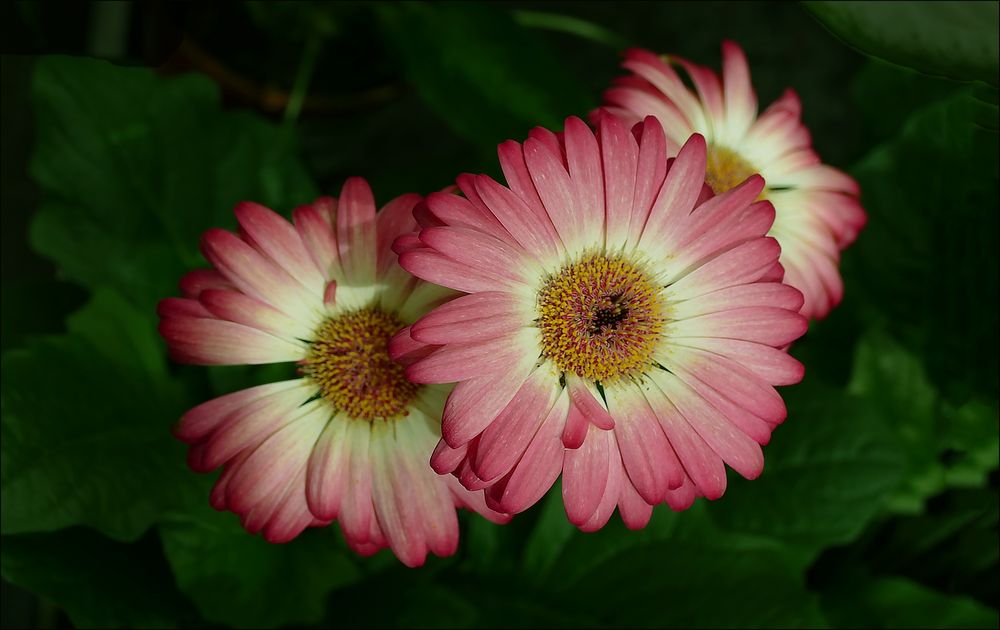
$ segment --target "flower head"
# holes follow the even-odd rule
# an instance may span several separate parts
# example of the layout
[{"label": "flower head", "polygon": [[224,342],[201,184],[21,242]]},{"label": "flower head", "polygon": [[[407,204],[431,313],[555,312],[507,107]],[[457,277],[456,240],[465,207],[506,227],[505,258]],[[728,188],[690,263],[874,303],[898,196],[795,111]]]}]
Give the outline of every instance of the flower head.
[{"label": "flower head", "polygon": [[457,178],[462,195],[435,193],[415,209],[421,231],[396,240],[401,266],[421,278],[467,293],[425,315],[392,339],[390,353],[408,363],[407,376],[416,383],[458,382],[443,409],[442,438],[430,462],[437,472],[455,474],[468,489],[486,489],[487,506],[513,515],[536,503],[562,472],[564,502],[570,521],[584,529],[600,529],[617,506],[629,527],[643,527],[654,505],[665,501],[677,510],[688,507],[698,494],[717,499],[726,488],[725,462],[747,478],[757,477],[764,463],[760,447],[786,415],[783,402],[772,386],[798,382],[803,367],[780,349],[805,332],[801,292],[782,283],[778,243],[766,235],[775,215],[771,202],[758,200],[764,181],[755,175],[717,196],[705,185],[706,145],[701,135],[692,136],[674,160],[667,160],[664,130],[652,116],[630,130],[614,115],[601,117],[596,136],[579,118],[568,118],[562,135],[536,128],[522,145],[509,140],[498,149],[507,187],[484,175]]},{"label": "flower head", "polygon": [[[703,134],[709,146],[706,180],[716,194],[729,190],[754,173],[760,173],[767,183],[760,196],[773,203],[777,215],[769,233],[781,243],[785,281],[803,292],[805,300],[801,313],[810,318],[823,318],[842,299],[843,287],[838,270],[839,252],[852,242],[867,220],[858,200],[859,189],[855,181],[844,173],[823,163],[812,149],[810,134],[800,120],[801,106],[798,96],[790,89],[759,116],[746,58],[738,44],[723,42],[723,70],[721,78],[711,70],[675,56],[661,58],[646,50],[628,50],[623,66],[635,74],[619,79],[605,94],[606,109],[632,123],[652,114],[663,124],[670,156],[693,133]],[[695,88],[689,90],[671,63],[681,66]]]},{"label": "flower head", "polygon": [[389,359],[387,345],[391,335],[455,293],[415,279],[399,267],[389,246],[395,237],[415,229],[411,210],[421,197],[408,194],[391,201],[378,213],[366,181],[354,177],[345,183],[340,199],[324,198],[294,211],[294,226],[267,208],[249,202],[237,205],[238,235],[215,228],[203,236],[203,252],[215,269],[193,271],[181,280],[182,298],[167,298],[160,303],[160,330],[175,361],[213,365],[298,362],[300,378],[242,390],[204,403],[186,413],[175,428],[176,436],[190,444],[189,463],[198,472],[224,467],[211,494],[212,506],[240,514],[244,528],[273,542],[289,541],[309,526],[326,525],[336,518],[351,548],[367,555],[387,546],[409,567],[422,564],[428,551],[442,556],[454,553],[459,535],[455,506],[470,507],[499,522],[508,519],[486,508],[482,497],[431,471],[426,464],[440,435],[439,418],[447,389],[408,382],[403,366]]}]

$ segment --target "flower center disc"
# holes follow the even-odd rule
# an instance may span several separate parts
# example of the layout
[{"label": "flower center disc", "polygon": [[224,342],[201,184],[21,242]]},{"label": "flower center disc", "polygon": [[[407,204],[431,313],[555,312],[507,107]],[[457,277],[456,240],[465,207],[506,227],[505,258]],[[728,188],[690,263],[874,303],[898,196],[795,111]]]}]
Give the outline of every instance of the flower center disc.
[{"label": "flower center disc", "polygon": [[322,396],[334,406],[352,417],[361,419],[392,418],[406,415],[408,407],[419,387],[406,379],[404,368],[389,357],[387,349],[389,339],[404,325],[398,318],[376,309],[362,309],[343,314],[326,320],[317,331],[309,353],[301,366],[302,373],[313,380],[319,386]]},{"label": "flower center disc", "polygon": [[725,147],[717,145],[712,145],[707,149],[706,182],[715,194],[720,194],[735,187],[757,172],[752,165],[735,152]]},{"label": "flower center disc", "polygon": [[663,327],[662,307],[658,289],[641,270],[621,258],[597,256],[566,267],[548,281],[539,293],[538,308],[540,315],[538,322],[542,335],[543,354],[555,362],[560,369],[594,381],[605,381],[640,371],[650,360],[658,337]]}]

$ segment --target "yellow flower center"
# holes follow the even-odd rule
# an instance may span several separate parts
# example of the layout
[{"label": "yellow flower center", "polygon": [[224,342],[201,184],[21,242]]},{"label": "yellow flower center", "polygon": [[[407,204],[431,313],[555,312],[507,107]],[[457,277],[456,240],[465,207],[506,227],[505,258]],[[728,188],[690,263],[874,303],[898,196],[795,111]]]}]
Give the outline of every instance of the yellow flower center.
[{"label": "yellow flower center", "polygon": [[409,382],[405,376],[404,368],[389,357],[387,349],[389,339],[404,325],[398,318],[377,309],[368,308],[352,311],[327,319],[317,330],[309,354],[301,365],[301,372],[316,383],[322,396],[335,407],[353,418],[372,420],[376,418],[393,418],[407,415],[407,408],[418,390],[418,385]]},{"label": "yellow flower center", "polygon": [[541,331],[543,354],[550,359],[564,372],[571,372],[593,381],[606,381],[640,372],[650,361],[664,323],[663,310],[658,288],[643,271],[624,259],[617,257],[594,256],[566,267],[546,281],[538,297],[538,325]]},{"label": "yellow flower center", "polygon": [[757,172],[754,167],[735,152],[723,146],[717,145],[710,145],[707,152],[706,182],[711,188],[715,194],[720,194],[738,185]]}]

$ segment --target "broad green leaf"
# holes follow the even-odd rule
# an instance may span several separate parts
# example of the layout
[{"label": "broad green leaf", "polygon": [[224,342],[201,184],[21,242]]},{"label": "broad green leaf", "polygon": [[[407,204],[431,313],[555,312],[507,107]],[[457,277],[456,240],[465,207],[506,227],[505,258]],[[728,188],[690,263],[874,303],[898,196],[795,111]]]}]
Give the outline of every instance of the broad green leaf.
[{"label": "broad green leaf", "polygon": [[429,578],[423,571],[396,570],[335,592],[330,599],[328,612],[322,627],[377,628],[402,627],[435,628],[495,628],[578,628],[595,626],[593,618],[562,602],[557,602],[535,589],[525,588],[524,584],[506,575],[495,576],[453,572]]},{"label": "broad green leaf", "polygon": [[943,594],[903,578],[893,577],[844,580],[841,589],[824,596],[824,609],[837,627],[857,628],[996,628],[998,623],[997,611],[969,598]]},{"label": "broad green leaf", "polygon": [[112,286],[133,303],[152,311],[157,299],[176,292],[176,283],[185,270],[205,264],[198,253],[199,234],[211,226],[234,226],[232,210],[238,201],[254,200],[281,210],[313,200],[316,191],[292,152],[294,138],[251,114],[222,112],[217,89],[205,76],[192,75],[163,80],[146,69],[118,67],[102,61],[65,57],[44,57],[37,63],[32,94],[37,112],[37,144],[30,170],[42,191],[43,205],[32,226],[31,239],[36,249],[56,262],[64,276],[88,287]]},{"label": "broad green leaf", "polygon": [[918,358],[884,332],[873,329],[863,337],[855,352],[855,364],[849,389],[853,393],[866,398],[899,437],[905,449],[908,469],[904,485],[893,496],[892,507],[901,512],[916,512],[921,510],[925,499],[941,491],[948,485],[980,485],[987,472],[997,466],[999,442],[996,406],[977,401],[970,401],[958,408],[942,400]]},{"label": "broad green leaf", "polygon": [[801,552],[773,540],[722,531],[708,520],[702,502],[687,511],[675,514],[663,505],[655,509],[651,523],[642,531],[627,531],[616,516],[602,530],[591,534],[576,532],[543,574],[531,576],[536,587],[550,593],[551,600],[593,620],[590,625],[617,627],[759,627],[774,626],[824,627],[825,623],[818,609],[816,599],[806,591],[801,574],[804,566]]},{"label": "broad green leaf", "polygon": [[324,614],[326,597],[333,590],[358,580],[358,570],[350,552],[330,527],[307,530],[290,543],[278,545],[269,543],[244,531],[235,515],[205,509],[196,513],[180,514],[159,526],[165,553],[181,590],[192,600],[206,619],[236,627],[271,627],[318,622]]},{"label": "broad green leaf", "polygon": [[55,533],[3,536],[1,556],[3,578],[32,591],[62,607],[76,628],[162,628],[189,625],[197,620],[197,613],[178,591],[155,536],[148,536],[130,544],[117,543],[91,531],[79,527]]},{"label": "broad green leaf", "polygon": [[1000,500],[994,488],[954,488],[931,498],[922,514],[901,516],[886,522],[872,537],[872,544],[862,552],[865,564],[881,574],[895,574],[953,594],[967,594],[987,603],[995,601],[997,589],[997,567],[1000,560],[1000,542],[996,536],[1000,522]]},{"label": "broad green leaf", "polygon": [[851,100],[856,103],[861,116],[861,121],[868,132],[869,142],[886,142],[897,136],[913,112],[950,97],[967,87],[960,83],[926,75],[904,67],[887,63],[877,59],[869,59],[853,79],[850,86]]},{"label": "broad green leaf", "polygon": [[200,493],[194,477],[186,471],[182,445],[170,435],[170,427],[185,407],[176,385],[165,378],[162,353],[148,316],[110,292],[99,292],[87,306],[70,319],[71,335],[36,339],[25,348],[8,352],[3,358],[2,407],[2,529],[4,534],[49,531],[75,525],[88,525],[118,540],[133,540],[167,511],[187,504]]},{"label": "broad green leaf", "polygon": [[962,80],[976,79],[996,85],[1000,58],[997,35],[998,7],[997,2],[914,2],[892,3],[870,1],[848,2],[809,1],[804,4],[831,31],[850,45],[869,55],[930,74]]},{"label": "broad green leaf", "polygon": [[884,502],[900,482],[905,463],[898,439],[890,432],[877,409],[867,401],[832,388],[807,376],[802,384],[783,390],[789,417],[775,431],[769,444],[764,447],[765,463],[763,474],[755,481],[746,481],[730,471],[730,486],[724,497],[708,506],[709,513],[723,529],[772,537],[816,551],[827,545],[846,543],[858,535],[869,521],[881,511]]},{"label": "broad green leaf", "polygon": [[584,115],[596,104],[556,60],[533,31],[517,24],[508,11],[500,5],[413,2],[378,4],[377,10],[385,35],[394,46],[407,75],[428,105],[461,135],[474,142],[486,153],[493,154],[497,144],[509,138],[524,139],[530,128],[539,125],[561,129],[563,119],[569,115]]},{"label": "broad green leaf", "polygon": [[857,242],[844,252],[842,271],[859,320],[882,326],[917,356],[945,398],[958,406],[971,399],[997,399],[998,270],[995,257],[998,246],[998,135],[974,124],[976,105],[971,97],[963,93],[923,109],[911,116],[896,139],[875,149],[851,171],[860,183],[869,221]]}]

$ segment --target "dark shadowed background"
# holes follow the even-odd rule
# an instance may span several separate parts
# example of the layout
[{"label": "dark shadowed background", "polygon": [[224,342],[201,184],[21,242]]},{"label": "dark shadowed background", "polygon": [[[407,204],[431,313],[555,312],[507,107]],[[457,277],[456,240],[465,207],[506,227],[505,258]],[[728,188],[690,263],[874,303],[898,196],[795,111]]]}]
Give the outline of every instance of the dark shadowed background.
[{"label": "dark shadowed background", "polygon": [[[997,3],[530,2],[486,3],[151,3],[13,2],[2,5],[2,627],[406,627],[998,627],[997,140]],[[783,389],[790,415],[765,449],[766,469],[757,482],[731,477],[725,497],[678,514],[659,506],[646,530],[628,533],[616,516],[600,533],[582,534],[567,523],[557,489],[504,528],[463,513],[459,553],[410,571],[385,550],[366,560],[350,554],[335,527],[308,531],[289,545],[272,545],[242,532],[235,515],[213,511],[206,500],[213,476],[191,473],[169,428],[184,410],[203,400],[288,373],[288,366],[207,368],[171,365],[155,329],[157,299],[174,294],[181,274],[202,265],[197,237],[210,226],[234,228],[233,205],[250,198],[284,213],[320,194],[335,194],[350,174],[368,178],[380,204],[402,193],[437,191],[465,170],[499,176],[495,145],[594,108],[629,45],[678,54],[718,68],[722,38],[744,46],[762,108],[789,86],[798,90],[815,148],[825,160],[858,178],[870,223],[843,258],[845,302],[791,349],[808,369],[803,383]]]}]

